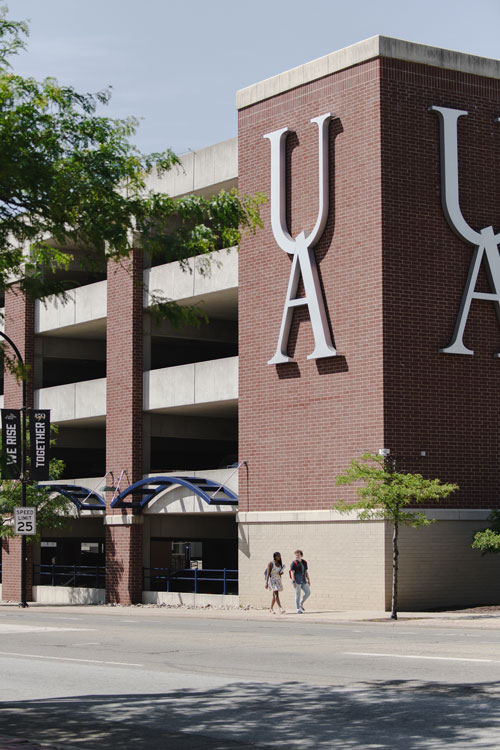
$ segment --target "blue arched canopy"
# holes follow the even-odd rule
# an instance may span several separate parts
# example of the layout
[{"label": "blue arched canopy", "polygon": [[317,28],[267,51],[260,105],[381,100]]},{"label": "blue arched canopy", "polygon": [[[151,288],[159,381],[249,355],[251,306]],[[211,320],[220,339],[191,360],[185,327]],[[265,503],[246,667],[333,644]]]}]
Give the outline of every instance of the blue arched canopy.
[{"label": "blue arched canopy", "polygon": [[143,479],[128,487],[113,500],[111,507],[141,510],[169,486],[176,485],[185,487],[209,505],[238,505],[238,496],[228,488],[212,480],[198,477],[185,477],[162,475]]},{"label": "blue arched canopy", "polygon": [[76,506],[78,510],[98,510],[105,511],[106,507],[105,500],[96,492],[85,487],[69,484],[45,484],[37,486],[37,489],[44,489],[50,494],[55,493],[59,493],[73,502]]}]

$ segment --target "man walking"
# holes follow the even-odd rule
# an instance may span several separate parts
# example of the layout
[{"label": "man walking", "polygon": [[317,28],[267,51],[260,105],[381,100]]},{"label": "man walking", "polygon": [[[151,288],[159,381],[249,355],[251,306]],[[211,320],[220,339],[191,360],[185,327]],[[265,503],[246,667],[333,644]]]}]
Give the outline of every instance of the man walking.
[{"label": "man walking", "polygon": [[303,554],[301,550],[295,550],[295,559],[291,564],[290,569],[290,573],[293,585],[295,589],[296,608],[297,614],[302,614],[305,610],[303,605],[305,600],[310,596],[310,581],[307,561],[303,559]]}]

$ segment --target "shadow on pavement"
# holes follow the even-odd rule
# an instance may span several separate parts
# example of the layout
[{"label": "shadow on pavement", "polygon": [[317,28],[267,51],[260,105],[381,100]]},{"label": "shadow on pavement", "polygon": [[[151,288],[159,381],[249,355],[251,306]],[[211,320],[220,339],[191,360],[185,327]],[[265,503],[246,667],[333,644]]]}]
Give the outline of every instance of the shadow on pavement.
[{"label": "shadow on pavement", "polygon": [[0,734],[29,738],[36,741],[88,749],[135,748],[182,750],[248,750],[260,747],[341,748],[364,748],[417,750],[433,748],[498,748],[500,720],[499,682],[488,682],[465,685],[396,680],[359,683],[351,689],[313,686],[290,682],[278,685],[237,682],[213,691],[186,689],[171,693],[91,695],[0,703]]}]

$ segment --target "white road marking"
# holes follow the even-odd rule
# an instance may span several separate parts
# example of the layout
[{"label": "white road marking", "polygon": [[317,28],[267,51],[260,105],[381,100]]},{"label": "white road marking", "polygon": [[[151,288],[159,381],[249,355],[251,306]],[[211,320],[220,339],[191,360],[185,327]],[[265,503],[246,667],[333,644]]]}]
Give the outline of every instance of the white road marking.
[{"label": "white road marking", "polygon": [[102,644],[99,642],[83,642],[81,643],[76,643],[70,644],[71,646],[78,647],[100,645]]},{"label": "white road marking", "polygon": [[11,623],[13,624],[0,623],[0,636],[7,634],[19,634],[39,632],[71,632],[80,631],[93,632],[97,629],[93,628],[69,627],[53,626],[42,626],[19,624]]},{"label": "white road marking", "polygon": [[498,660],[491,659],[469,658],[448,657],[434,656],[412,655],[389,653],[352,652],[343,652],[347,655],[377,657],[400,658],[408,659],[427,660],[454,661],[463,662],[500,663]]},{"label": "white road marking", "polygon": [[47,656],[34,654],[10,652],[0,652],[0,656],[7,656],[11,657],[14,656],[26,658],[33,658],[49,660],[67,661],[74,662],[98,664],[115,665],[126,666],[143,667],[143,664],[99,660],[81,659],[66,657]]}]

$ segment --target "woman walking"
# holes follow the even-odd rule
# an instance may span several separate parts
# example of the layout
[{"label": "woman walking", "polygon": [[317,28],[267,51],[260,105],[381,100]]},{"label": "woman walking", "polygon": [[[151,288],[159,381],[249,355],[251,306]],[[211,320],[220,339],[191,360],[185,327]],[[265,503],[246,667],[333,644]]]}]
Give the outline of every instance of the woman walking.
[{"label": "woman walking", "polygon": [[281,605],[279,594],[283,589],[283,585],[281,579],[284,569],[280,552],[275,552],[273,555],[273,560],[269,562],[266,572],[265,582],[265,588],[271,590],[273,594],[272,600],[269,612],[274,613],[274,605],[277,604],[281,613],[285,613],[285,609]]}]

